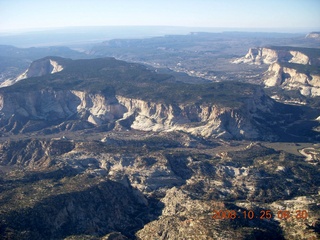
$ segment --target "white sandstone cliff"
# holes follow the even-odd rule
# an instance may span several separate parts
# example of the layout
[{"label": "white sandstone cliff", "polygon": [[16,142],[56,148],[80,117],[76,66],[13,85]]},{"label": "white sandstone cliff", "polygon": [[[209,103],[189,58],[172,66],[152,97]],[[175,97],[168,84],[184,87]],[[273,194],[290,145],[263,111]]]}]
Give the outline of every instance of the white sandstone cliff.
[{"label": "white sandstone cliff", "polygon": [[[248,52],[244,57],[233,60],[232,62],[238,64],[242,63],[259,65],[264,64],[270,65],[268,69],[264,74],[264,83],[265,87],[279,87],[288,90],[298,90],[303,96],[313,97],[320,96],[320,75],[312,70],[310,74],[307,73],[309,68],[312,69],[320,65],[320,58],[317,54],[318,50],[314,49],[315,53],[311,54],[311,49],[295,48],[291,47],[275,47],[271,48],[263,47],[257,48],[250,48]],[[303,72],[299,71],[296,69],[307,69]]]},{"label": "white sandstone cliff", "polygon": [[285,67],[278,63],[273,63],[275,64],[271,64],[269,68],[265,74],[265,78],[264,83],[266,87],[271,87],[278,86],[287,90],[299,90],[302,95],[311,97],[320,96],[320,75],[312,74],[308,75],[305,73],[301,73],[297,71],[297,70],[293,68]]},{"label": "white sandstone cliff", "polygon": [[320,32],[312,32],[306,35],[307,40],[308,39],[313,39],[320,40]]},{"label": "white sandstone cliff", "polygon": [[63,66],[58,63],[58,62],[54,60],[49,58],[44,58],[46,59],[42,59],[32,62],[28,69],[23,73],[15,78],[12,78],[7,80],[0,84],[0,87],[4,87],[12,85],[21,80],[26,79],[32,77],[36,77],[43,76],[49,74],[53,74],[59,72],[63,70]]},{"label": "white sandstone cliff", "polygon": [[79,119],[90,123],[96,126],[108,123],[117,123],[126,120],[130,128],[145,131],[173,131],[178,130],[205,137],[224,137],[228,138],[232,137],[239,138],[259,138],[261,128],[254,123],[253,118],[257,116],[257,111],[268,112],[272,106],[272,100],[263,100],[263,93],[257,93],[241,107],[235,108],[225,107],[212,104],[168,104],[151,102],[138,99],[133,99],[120,96],[112,96],[108,97],[98,93],[94,94],[83,91],[73,91],[67,90],[61,91],[45,90],[22,93],[4,93],[0,94],[0,123],[1,127],[10,125],[23,119],[41,120],[45,122],[64,121],[70,119]]},{"label": "white sandstone cliff", "polygon": [[242,63],[259,65],[264,64],[272,64],[276,62],[288,62],[300,64],[311,64],[311,61],[309,57],[305,54],[301,52],[292,50],[281,50],[264,47],[260,47],[256,48],[250,48],[247,54],[243,57],[233,60],[232,63],[238,64]]}]

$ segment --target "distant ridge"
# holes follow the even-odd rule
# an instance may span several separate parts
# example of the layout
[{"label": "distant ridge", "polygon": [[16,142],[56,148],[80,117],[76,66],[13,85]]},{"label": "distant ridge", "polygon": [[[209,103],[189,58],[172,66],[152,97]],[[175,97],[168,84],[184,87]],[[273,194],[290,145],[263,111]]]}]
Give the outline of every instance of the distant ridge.
[{"label": "distant ridge", "polygon": [[307,33],[306,38],[311,39],[315,39],[320,40],[320,32],[312,32],[308,34]]}]

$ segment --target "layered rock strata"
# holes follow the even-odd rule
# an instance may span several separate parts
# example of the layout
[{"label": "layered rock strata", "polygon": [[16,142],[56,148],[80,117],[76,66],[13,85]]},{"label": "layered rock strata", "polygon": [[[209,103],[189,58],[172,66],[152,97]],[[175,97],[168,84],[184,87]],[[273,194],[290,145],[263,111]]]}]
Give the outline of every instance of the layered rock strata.
[{"label": "layered rock strata", "polygon": [[133,129],[145,131],[181,131],[205,137],[247,138],[252,139],[259,138],[261,129],[252,119],[258,116],[260,112],[269,112],[273,105],[273,101],[265,96],[262,91],[257,92],[252,98],[246,101],[244,106],[235,108],[227,107],[211,104],[172,104],[160,103],[120,96],[106,96],[100,92],[95,94],[84,91],[62,90],[64,91],[45,90],[23,93],[4,93],[0,94],[0,122],[1,130],[5,132],[12,132],[16,133],[33,131],[35,129],[30,128],[30,121],[41,122],[45,127],[51,124],[57,126],[65,121],[72,120],[80,120],[94,126],[99,126],[110,123],[121,125],[129,129]]}]

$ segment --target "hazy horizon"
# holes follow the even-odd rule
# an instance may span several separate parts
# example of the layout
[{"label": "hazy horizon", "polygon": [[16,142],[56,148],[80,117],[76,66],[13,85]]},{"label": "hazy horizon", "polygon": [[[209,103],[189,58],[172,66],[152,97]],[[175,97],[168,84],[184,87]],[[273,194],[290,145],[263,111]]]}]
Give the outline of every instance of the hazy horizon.
[{"label": "hazy horizon", "polygon": [[259,28],[225,27],[197,27],[179,26],[175,26],[141,25],[133,26],[113,25],[115,26],[108,25],[103,26],[70,26],[46,28],[29,28],[0,31],[0,36],[13,35],[17,35],[30,33],[47,32],[57,32],[70,31],[75,32],[78,30],[82,31],[83,30],[105,29],[109,28],[110,29],[142,29],[155,30],[160,29],[166,34],[174,31],[175,30],[181,31],[185,33],[198,32],[210,32],[214,33],[229,32],[252,32],[288,33],[300,33],[302,34],[312,32],[320,32],[320,27],[318,28],[303,27],[297,28]]},{"label": "hazy horizon", "polygon": [[209,28],[249,30],[250,29],[264,31],[264,29],[269,29],[273,31],[291,31],[295,32],[304,31],[320,31],[320,15],[317,13],[320,8],[320,1],[316,0],[271,0],[267,1],[245,0],[241,1],[229,0],[224,1],[194,0],[179,0],[173,1],[165,0],[158,2],[143,0],[130,1],[128,0],[110,1],[94,0],[89,1],[81,0],[74,0],[64,1],[60,0],[52,1],[35,0],[29,1],[16,0],[14,1],[4,0],[0,2],[0,33],[26,32],[38,30],[51,30],[68,27],[152,27]]},{"label": "hazy horizon", "polygon": [[219,28],[198,28],[166,26],[131,26],[127,27],[123,26],[99,26],[97,27],[91,26],[89,27],[70,27],[46,29],[37,29],[39,30],[5,33],[0,33],[0,45],[10,45],[18,47],[65,46],[71,46],[87,44],[93,44],[114,39],[138,39],[156,37],[161,37],[171,35],[188,35],[197,32],[203,32],[217,34],[226,34],[233,33],[243,35],[253,34],[257,36],[265,35],[265,37],[300,37],[310,32],[310,30],[300,31],[291,31],[287,29],[253,29]]}]

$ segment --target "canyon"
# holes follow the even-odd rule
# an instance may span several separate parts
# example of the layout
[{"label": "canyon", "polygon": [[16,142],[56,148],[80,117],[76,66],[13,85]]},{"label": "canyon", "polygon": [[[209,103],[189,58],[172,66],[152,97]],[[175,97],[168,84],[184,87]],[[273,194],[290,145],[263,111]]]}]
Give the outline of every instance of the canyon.
[{"label": "canyon", "polygon": [[[174,103],[163,102],[162,100],[142,99],[127,96],[120,93],[106,94],[84,90],[61,90],[42,88],[36,91],[32,90],[24,93],[15,90],[15,84],[12,91],[0,90],[0,96],[1,128],[4,132],[19,133],[25,133],[50,128],[50,132],[58,132],[64,130],[98,127],[104,125],[115,126],[120,125],[129,129],[148,131],[181,131],[204,137],[218,137],[244,139],[271,139],[277,137],[269,123],[263,126],[263,115],[280,114],[274,112],[276,103],[265,95],[262,90],[257,87],[231,84],[235,91],[239,88],[248,88],[243,92],[241,102],[234,102],[238,96],[234,96],[231,91],[225,96],[226,100],[224,103],[219,102],[215,103],[214,95],[206,100],[202,100],[197,103],[192,103],[179,99]],[[33,76],[45,76],[43,69],[43,64],[51,64],[52,60],[44,59],[44,63],[40,61],[32,65]],[[231,85],[209,84],[204,86],[209,91],[215,91],[215,88],[227,88]],[[113,64],[124,64],[115,60],[109,60],[101,68],[108,67],[109,61]],[[201,100],[201,94],[208,94],[201,91],[197,98]],[[158,95],[157,90],[152,90],[154,95]],[[35,64],[39,64],[39,68],[35,71]],[[25,83],[32,81],[30,77]],[[61,75],[56,75],[59,80]],[[103,64],[103,58],[99,62]],[[81,71],[76,74],[81,75]]]},{"label": "canyon", "polygon": [[[320,179],[318,77],[319,57],[316,47],[317,39],[312,37],[276,37],[270,40],[270,34],[262,34],[225,33],[221,34],[193,33],[187,36],[170,36],[146,39],[110,40],[94,46],[84,54],[65,49],[66,57],[53,56],[51,51],[60,51],[60,48],[41,49],[41,53],[49,52],[46,57],[40,56],[29,63],[29,68],[3,68],[1,79],[9,80],[0,88],[0,239],[83,239],[87,240],[120,239],[318,239],[320,232],[320,220],[319,193]],[[11,54],[35,53],[39,49],[23,49],[9,48]],[[277,42],[280,46],[252,48],[252,45]],[[283,46],[289,42],[296,47]]]}]

